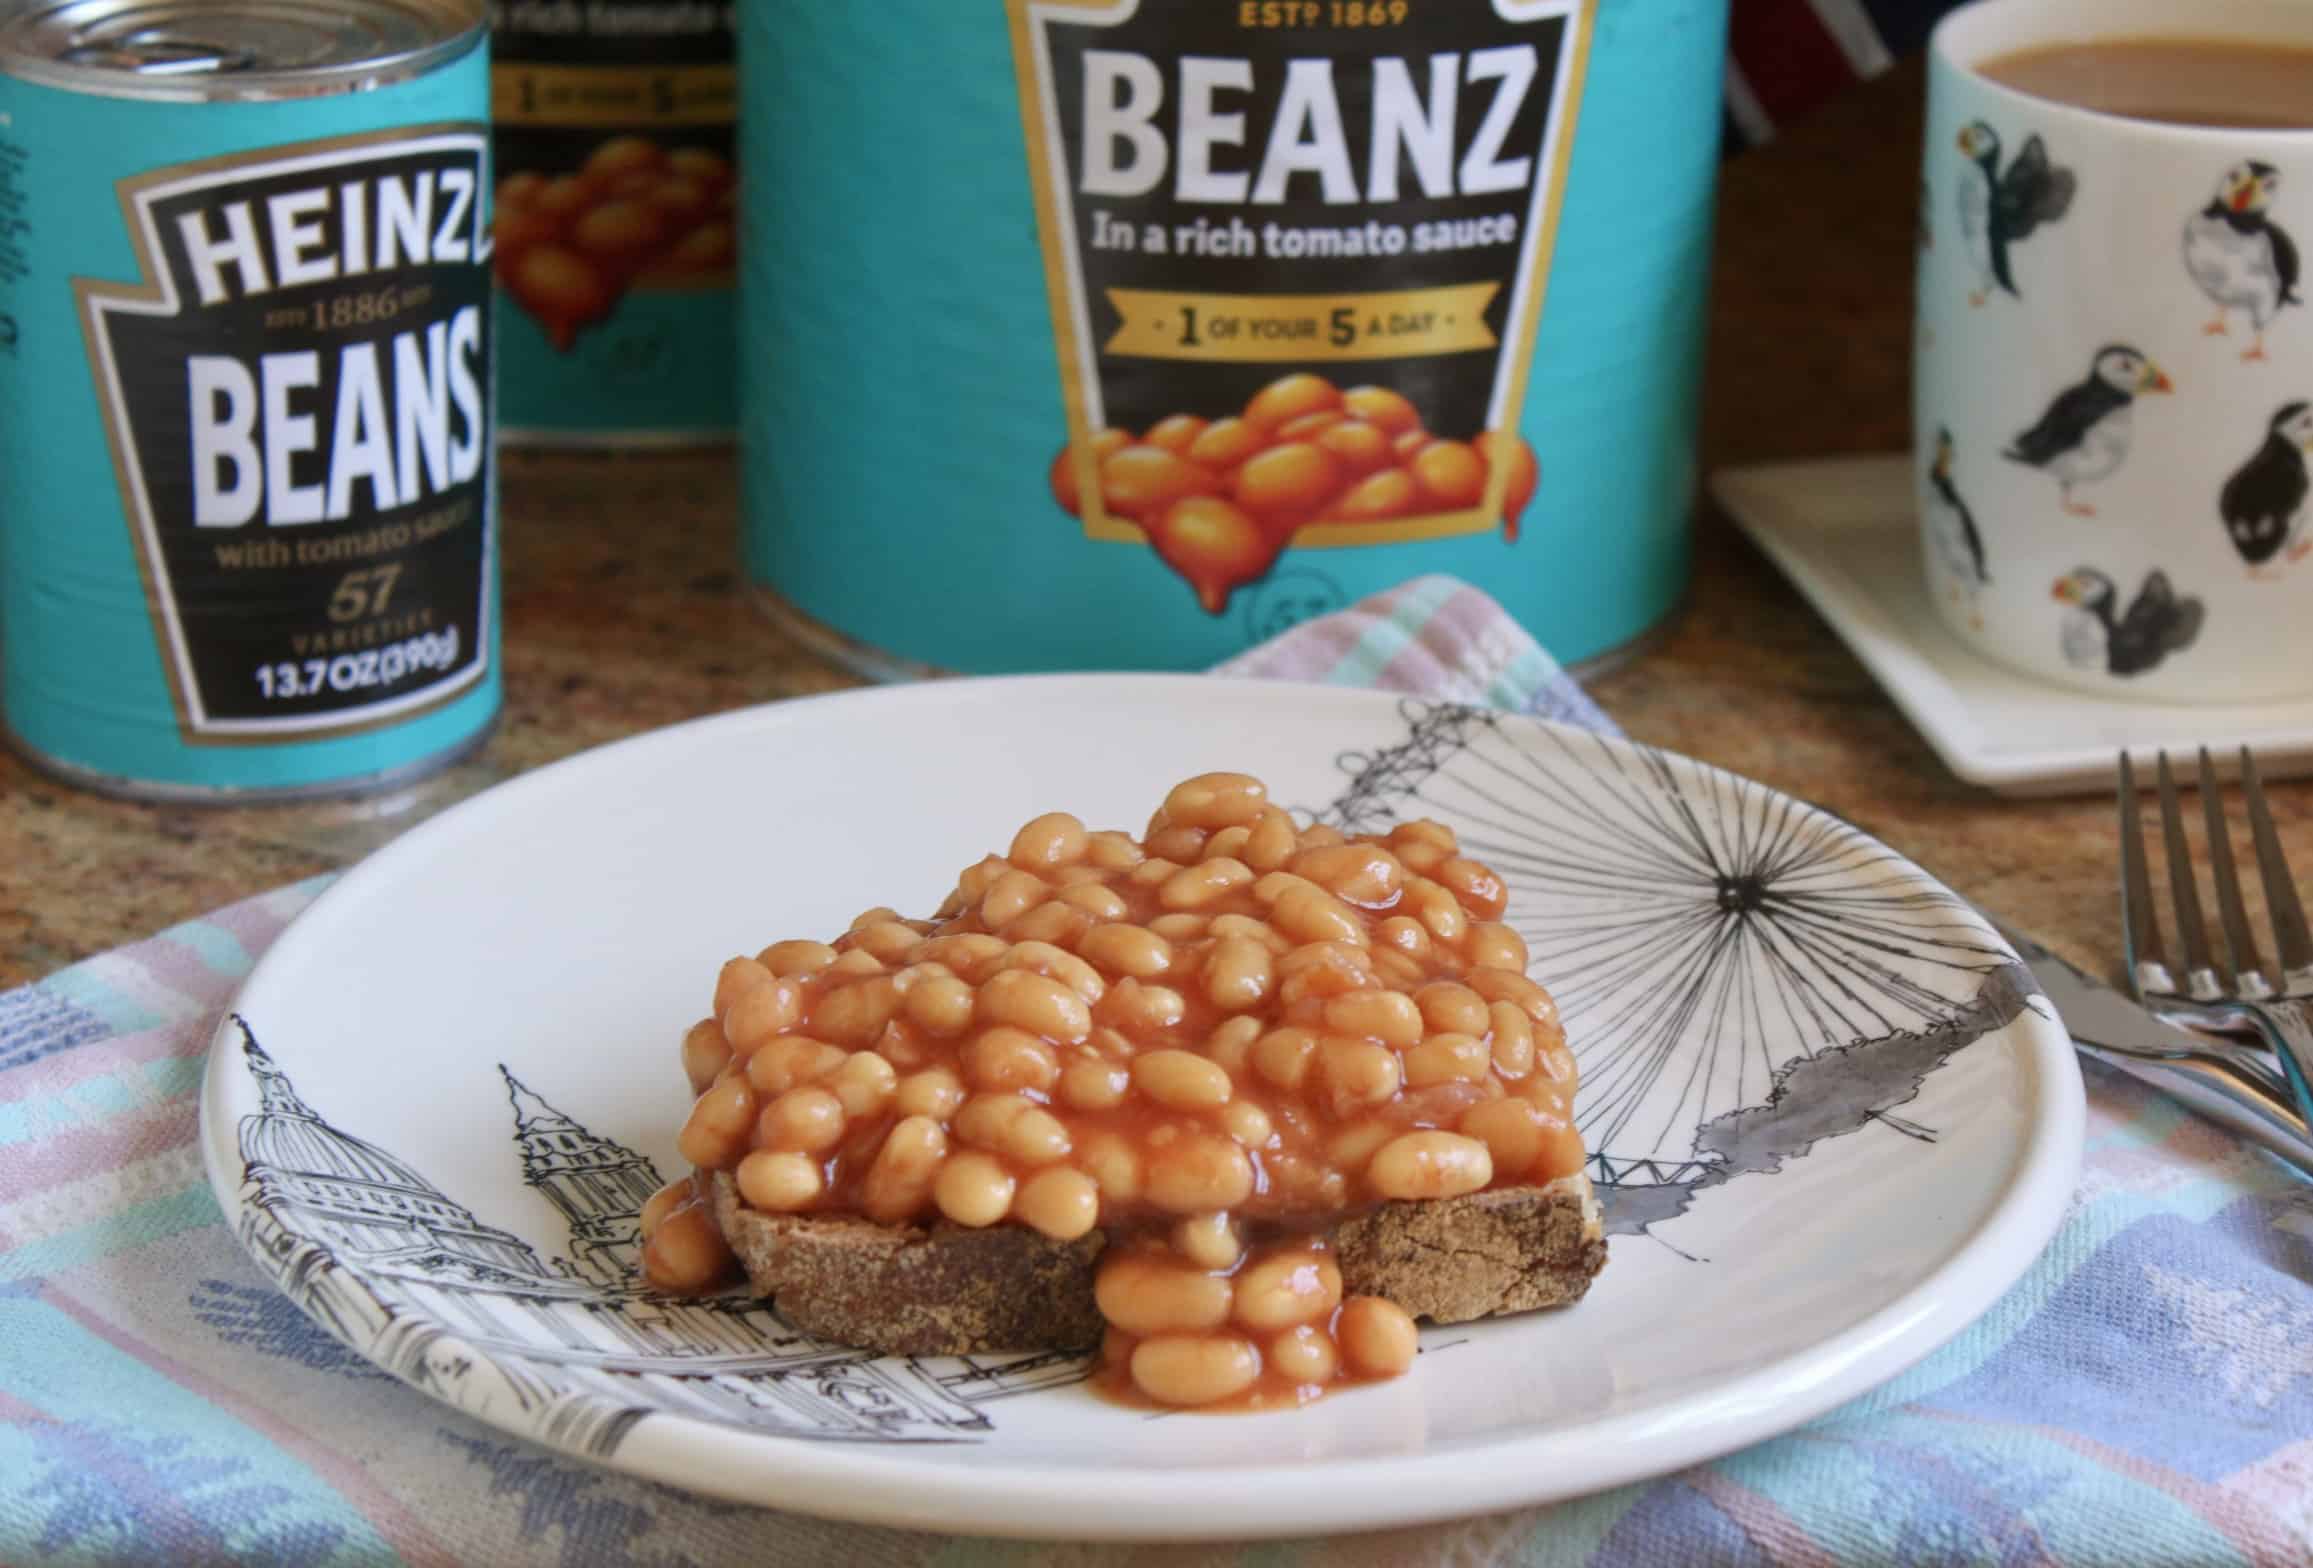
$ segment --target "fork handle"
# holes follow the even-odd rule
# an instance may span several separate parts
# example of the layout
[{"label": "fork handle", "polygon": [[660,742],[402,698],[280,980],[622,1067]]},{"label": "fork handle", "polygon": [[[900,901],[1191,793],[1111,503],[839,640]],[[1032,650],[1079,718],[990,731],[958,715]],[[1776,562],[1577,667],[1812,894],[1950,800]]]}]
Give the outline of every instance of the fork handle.
[{"label": "fork handle", "polygon": [[2302,1103],[2294,1107],[2276,1101],[2269,1091],[2244,1077],[2240,1065],[2214,1056],[2188,1055],[2157,1059],[2120,1052],[2075,1039],[2078,1051],[2129,1075],[2313,1176],[2313,1118],[2306,1117]]},{"label": "fork handle", "polygon": [[2299,1118],[2313,1126],[2313,1002],[2283,998],[2267,1001],[2230,1003],[2225,1010],[2253,1025],[2266,1044],[2274,1051]]},{"label": "fork handle", "polygon": [[2265,1004],[2258,1009],[2274,1023],[2273,1043],[2300,1112],[2313,1121],[2313,1007],[2295,1001],[2286,1001],[2276,1004]]}]

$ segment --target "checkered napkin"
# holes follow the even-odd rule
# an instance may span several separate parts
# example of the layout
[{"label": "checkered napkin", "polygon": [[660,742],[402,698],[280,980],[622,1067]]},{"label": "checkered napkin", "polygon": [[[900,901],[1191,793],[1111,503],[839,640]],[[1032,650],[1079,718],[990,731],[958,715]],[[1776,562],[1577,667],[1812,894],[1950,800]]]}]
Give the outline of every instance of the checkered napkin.
[{"label": "checkered napkin", "polygon": [[[2043,1258],[1979,1323],[1907,1374],[1798,1431],[1709,1465],[1553,1508],[1334,1541],[1139,1549],[997,1543],[845,1526],[695,1499],[515,1442],[390,1380],[306,1320],[245,1257],[221,1223],[194,1150],[198,1080],[213,1021],[252,962],[321,888],[315,881],[253,899],[0,996],[0,1562],[838,1565],[1314,1565],[1975,1563],[2292,1565],[2313,1562],[2313,1187],[2190,1115],[2093,1065],[2086,1170],[2065,1225]],[[1610,727],[1543,651],[1477,590],[1428,577],[1292,631],[1223,668],[1230,675],[1377,685]]]}]

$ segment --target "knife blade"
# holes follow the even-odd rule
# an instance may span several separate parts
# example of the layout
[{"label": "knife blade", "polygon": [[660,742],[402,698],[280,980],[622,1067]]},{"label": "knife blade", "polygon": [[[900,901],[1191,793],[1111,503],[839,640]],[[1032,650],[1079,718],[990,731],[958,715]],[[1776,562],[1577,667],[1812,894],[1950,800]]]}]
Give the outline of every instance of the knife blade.
[{"label": "knife blade", "polygon": [[1994,919],[1992,923],[2023,960],[2083,1054],[2135,1077],[2208,1119],[2252,1141],[2309,1174],[2313,1174],[2313,1128],[2297,1110],[2286,1084],[2253,1047],[2173,1026],[2113,988],[2071,966],[2039,944]]}]

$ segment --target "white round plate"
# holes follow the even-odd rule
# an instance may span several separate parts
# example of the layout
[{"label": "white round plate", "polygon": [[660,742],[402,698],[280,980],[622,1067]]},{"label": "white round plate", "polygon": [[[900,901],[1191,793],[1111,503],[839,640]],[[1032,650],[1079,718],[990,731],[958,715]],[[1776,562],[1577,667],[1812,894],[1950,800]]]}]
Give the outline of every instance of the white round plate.
[{"label": "white round plate", "polygon": [[[1815,809],[1701,764],[1525,719],[1363,691],[1183,677],[1103,676],[937,683],[797,701],[687,724],[539,770],[444,813],[346,874],[265,955],[221,1027],[204,1086],[202,1142],[212,1185],[243,1242],[293,1299],[355,1349],[418,1388],[503,1429],[619,1469],[719,1496],[888,1525],[1019,1536],[1190,1539],[1367,1529],[1559,1499],[1675,1469],[1783,1431],[1903,1370],[1975,1318],[2027,1267],[2056,1226],[2078,1171],[2082,1093],[2068,1038],[2011,954],[1966,904],[1890,850]],[[1222,767],[1261,774],[1277,800],[1355,829],[1434,815],[1506,876],[1537,976],[1557,995],[1584,1073],[1578,1111],[1611,1223],[1609,1266],[1575,1308],[1429,1331],[1411,1373],[1285,1414],[1154,1417],[1095,1398],[1070,1356],[881,1359],[803,1337],[749,1302],[669,1303],[633,1289],[637,1205],[668,1174],[688,1098],[675,1050],[726,957],[785,937],[838,931],[865,905],[930,911],[958,872],[1045,809],[1137,830],[1172,781]]]}]

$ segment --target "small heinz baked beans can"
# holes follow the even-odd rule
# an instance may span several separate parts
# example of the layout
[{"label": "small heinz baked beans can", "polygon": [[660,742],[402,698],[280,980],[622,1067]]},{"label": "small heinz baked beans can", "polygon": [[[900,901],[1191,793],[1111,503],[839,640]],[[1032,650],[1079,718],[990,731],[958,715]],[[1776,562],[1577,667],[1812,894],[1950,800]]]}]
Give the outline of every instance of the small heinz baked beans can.
[{"label": "small heinz baked beans can", "polygon": [[525,445],[656,447],[725,442],[734,427],[736,226],[734,6],[702,0],[620,0],[582,5],[566,0],[512,0],[491,7],[498,280],[501,291],[500,404],[504,439]]},{"label": "small heinz baked beans can", "polygon": [[440,765],[481,739],[498,708],[487,57],[479,0],[0,0],[0,663],[0,711],[10,741],[40,766],[88,787],[141,798],[244,799],[379,787]]}]

